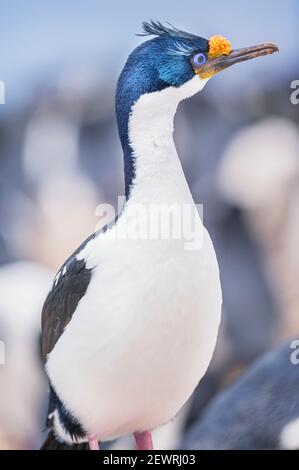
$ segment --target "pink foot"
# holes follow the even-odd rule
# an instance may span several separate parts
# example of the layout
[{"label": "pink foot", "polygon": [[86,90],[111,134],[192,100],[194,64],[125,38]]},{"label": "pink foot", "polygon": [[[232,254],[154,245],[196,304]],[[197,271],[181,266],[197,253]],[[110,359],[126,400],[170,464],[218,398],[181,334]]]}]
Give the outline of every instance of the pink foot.
[{"label": "pink foot", "polygon": [[99,445],[98,440],[96,436],[89,436],[88,440],[89,442],[89,446],[90,450],[99,450]]},{"label": "pink foot", "polygon": [[145,432],[138,432],[134,433],[137,449],[138,450],[153,450],[153,443],[151,433],[147,431],[143,431]]}]

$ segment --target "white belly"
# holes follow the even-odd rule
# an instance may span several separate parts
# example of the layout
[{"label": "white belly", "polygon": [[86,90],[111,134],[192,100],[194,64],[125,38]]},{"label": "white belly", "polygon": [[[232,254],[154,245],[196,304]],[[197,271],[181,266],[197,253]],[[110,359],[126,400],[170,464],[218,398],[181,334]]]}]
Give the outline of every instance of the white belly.
[{"label": "white belly", "polygon": [[198,251],[184,251],[174,241],[113,242],[101,243],[101,252],[86,296],[82,298],[72,319],[50,355],[47,364],[47,372],[57,392],[73,414],[90,434],[97,434],[102,441],[137,431],[149,430],[172,419],[189,397],[208,367],[215,345],[221,312],[221,293],[217,263],[212,244],[205,230],[203,247]]}]

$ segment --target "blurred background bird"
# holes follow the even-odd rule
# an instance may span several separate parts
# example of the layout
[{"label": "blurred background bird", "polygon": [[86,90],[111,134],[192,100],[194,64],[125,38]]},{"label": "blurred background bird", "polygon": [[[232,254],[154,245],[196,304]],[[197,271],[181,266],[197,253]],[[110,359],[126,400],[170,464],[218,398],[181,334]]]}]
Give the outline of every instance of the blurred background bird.
[{"label": "blurred background bird", "polygon": [[297,353],[290,348],[290,342],[284,343],[272,351],[267,353],[246,371],[242,377],[212,400],[204,412],[201,419],[193,425],[183,438],[179,445],[179,449],[253,450],[264,449],[279,449],[292,450],[299,449],[299,409],[298,386],[298,372],[294,363],[290,358],[290,353],[294,352],[294,361],[298,362],[298,351],[299,341],[295,339],[294,348],[297,344]]},{"label": "blurred background bird", "polygon": [[46,295],[51,285],[53,274],[49,269],[37,263],[21,261],[0,266],[0,330],[1,344],[0,383],[1,394],[0,407],[0,449],[31,449],[36,447],[41,441],[44,417],[46,409],[45,402],[47,398],[47,381],[40,358],[40,312]]},{"label": "blurred background bird", "polygon": [[[296,139],[283,136],[298,135],[299,107],[290,102],[290,82],[298,78],[297,51],[297,28],[299,9],[297,0],[286,0],[283,4],[252,0],[246,9],[236,0],[226,3],[189,0],[183,4],[153,0],[147,7],[133,0],[125,4],[110,2],[109,7],[91,0],[74,4],[68,0],[62,4],[55,0],[49,6],[30,0],[24,5],[12,1],[1,7],[3,22],[0,34],[3,44],[9,44],[9,51],[2,57],[0,78],[6,84],[6,104],[0,108],[0,264],[26,259],[36,262],[56,271],[64,260],[94,228],[98,222],[93,201],[117,204],[115,195],[123,193],[121,148],[117,139],[113,97],[119,70],[129,50],[141,41],[131,33],[144,17],[168,18],[173,24],[183,24],[207,37],[217,31],[227,36],[236,44],[249,44],[270,38],[279,44],[281,51],[279,61],[261,61],[243,65],[215,78],[200,96],[182,103],[176,118],[176,144],[195,201],[204,204],[204,220],[214,243],[220,267],[225,308],[215,357],[199,390],[175,421],[154,433],[155,448],[175,448],[181,435],[201,414],[211,397],[245,371],[253,360],[285,338],[299,334],[299,322],[296,313],[296,290],[292,287],[298,263],[296,213],[298,209],[296,170],[293,160],[298,160]],[[268,217],[252,217],[253,213],[262,212],[246,205],[247,189],[253,175],[250,169],[264,174],[264,187],[272,190],[275,181],[276,195],[283,194],[283,203],[277,205],[268,200]],[[235,196],[227,192],[228,179],[234,174],[235,163],[226,171],[224,162],[232,153],[241,154],[231,146],[242,135],[242,154],[249,144],[248,159],[241,159],[243,190],[231,188]],[[283,119],[281,166],[275,165],[276,176],[270,170],[274,153],[273,135],[278,140],[276,117]],[[17,406],[16,397],[13,402],[0,390],[1,407]],[[266,160],[262,169],[258,159],[253,166],[249,157],[262,153]],[[264,196],[260,192],[255,195],[256,207],[266,208]],[[2,447],[16,446],[14,442],[0,437]],[[42,156],[52,148],[52,158],[47,158],[47,171]],[[286,179],[280,179],[280,171],[287,172]],[[275,245],[270,232],[275,229]],[[278,286],[278,274],[284,282]],[[10,426],[15,426],[12,414]]]}]

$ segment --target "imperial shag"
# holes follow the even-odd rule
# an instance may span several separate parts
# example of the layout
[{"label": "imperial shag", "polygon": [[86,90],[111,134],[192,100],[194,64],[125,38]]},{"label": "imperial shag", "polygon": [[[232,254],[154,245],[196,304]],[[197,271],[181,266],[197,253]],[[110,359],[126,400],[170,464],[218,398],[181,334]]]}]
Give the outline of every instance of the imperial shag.
[{"label": "imperial shag", "polygon": [[217,260],[211,240],[198,215],[195,224],[201,235],[201,248],[194,250],[185,249],[185,244],[174,238],[156,240],[140,238],[118,237],[125,227],[131,232],[145,222],[139,211],[133,216],[131,209],[135,205],[148,208],[153,204],[160,205],[195,206],[173,142],[173,120],[179,102],[202,90],[209,78],[233,64],[277,51],[277,47],[270,43],[232,51],[229,41],[220,36],[214,36],[208,40],[157,22],[143,23],[144,35],[156,36],[137,47],[130,55],[119,79],[116,95],[116,113],[124,157],[126,203],[120,215],[110,227],[94,234],[82,244],[65,263],[57,275],[42,312],[42,351],[50,386],[49,416],[47,424],[50,432],[43,449],[85,449],[87,441],[91,449],[98,449],[98,441],[112,439],[134,432],[138,449],[152,449],[151,430],[171,420],[190,396],[208,367],[215,345],[221,313],[221,291]]}]

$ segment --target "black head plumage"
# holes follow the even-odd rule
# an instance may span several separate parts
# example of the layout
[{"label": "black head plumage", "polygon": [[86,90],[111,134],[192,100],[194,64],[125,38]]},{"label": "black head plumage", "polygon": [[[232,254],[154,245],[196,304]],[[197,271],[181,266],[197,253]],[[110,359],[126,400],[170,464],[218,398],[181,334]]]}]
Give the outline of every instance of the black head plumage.
[{"label": "black head plumage", "polygon": [[166,22],[168,26],[163,25],[161,22],[151,20],[147,22],[145,20],[142,24],[143,32],[136,35],[141,36],[149,36],[147,35],[162,36],[172,38],[182,39],[194,41],[194,40],[198,40],[198,36],[188,32],[180,30],[172,25],[168,22]]}]

